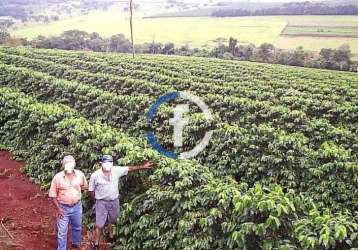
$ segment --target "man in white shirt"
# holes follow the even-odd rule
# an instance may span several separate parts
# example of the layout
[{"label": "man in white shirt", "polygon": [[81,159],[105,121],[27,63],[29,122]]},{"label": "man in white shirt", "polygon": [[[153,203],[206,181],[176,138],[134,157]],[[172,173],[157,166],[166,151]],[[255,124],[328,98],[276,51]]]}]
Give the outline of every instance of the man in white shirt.
[{"label": "man in white shirt", "polygon": [[128,174],[128,172],[151,169],[153,164],[149,162],[144,163],[143,165],[135,166],[127,166],[125,167],[113,166],[113,158],[109,155],[104,155],[101,159],[101,168],[93,173],[91,176],[88,189],[91,195],[96,201],[96,222],[95,241],[93,245],[93,250],[98,250],[99,248],[100,237],[102,230],[108,219],[108,224],[109,238],[113,241],[113,225],[117,220],[119,213],[119,189],[118,191],[119,178]]}]

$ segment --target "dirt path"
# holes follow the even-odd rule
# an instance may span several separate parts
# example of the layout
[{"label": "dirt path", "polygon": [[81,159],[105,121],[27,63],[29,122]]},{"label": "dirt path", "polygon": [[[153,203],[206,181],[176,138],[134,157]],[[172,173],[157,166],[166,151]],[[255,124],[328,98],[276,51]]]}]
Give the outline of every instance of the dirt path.
[{"label": "dirt path", "polygon": [[[20,170],[24,163],[18,162],[11,159],[11,155],[8,152],[0,151],[0,250],[49,250],[56,249],[55,220],[55,210],[45,192],[40,190],[39,186],[32,183],[29,180]],[[82,249],[89,249],[89,233],[85,232],[84,240]]]}]

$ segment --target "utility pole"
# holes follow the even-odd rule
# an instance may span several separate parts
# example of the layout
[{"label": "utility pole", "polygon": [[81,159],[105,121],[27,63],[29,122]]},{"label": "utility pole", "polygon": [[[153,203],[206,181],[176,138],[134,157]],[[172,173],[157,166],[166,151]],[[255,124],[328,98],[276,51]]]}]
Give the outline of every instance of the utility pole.
[{"label": "utility pole", "polygon": [[134,43],[133,32],[133,0],[130,0],[130,25],[131,35],[132,51],[132,55],[134,59],[135,53]]}]

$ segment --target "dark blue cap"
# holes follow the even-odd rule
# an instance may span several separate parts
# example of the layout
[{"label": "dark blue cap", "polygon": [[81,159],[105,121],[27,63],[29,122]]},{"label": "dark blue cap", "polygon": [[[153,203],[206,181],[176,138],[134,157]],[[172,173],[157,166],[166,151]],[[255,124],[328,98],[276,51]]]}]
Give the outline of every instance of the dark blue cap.
[{"label": "dark blue cap", "polygon": [[102,163],[109,162],[113,162],[113,159],[111,155],[103,155],[101,158],[100,162]]}]

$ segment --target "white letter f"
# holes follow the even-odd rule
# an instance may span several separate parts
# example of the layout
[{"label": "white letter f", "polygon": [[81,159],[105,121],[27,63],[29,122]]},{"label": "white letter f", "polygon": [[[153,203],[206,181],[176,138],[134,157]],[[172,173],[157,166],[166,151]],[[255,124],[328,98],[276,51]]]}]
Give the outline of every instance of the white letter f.
[{"label": "white letter f", "polygon": [[187,104],[178,104],[174,109],[174,117],[170,119],[169,120],[169,124],[174,126],[174,132],[173,136],[174,142],[174,147],[182,147],[183,145],[183,132],[184,126],[188,124],[189,122],[189,118],[184,118],[183,115],[184,113],[189,112],[189,105]]}]

